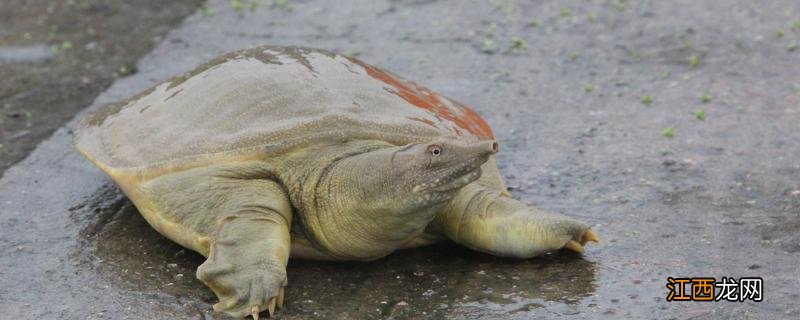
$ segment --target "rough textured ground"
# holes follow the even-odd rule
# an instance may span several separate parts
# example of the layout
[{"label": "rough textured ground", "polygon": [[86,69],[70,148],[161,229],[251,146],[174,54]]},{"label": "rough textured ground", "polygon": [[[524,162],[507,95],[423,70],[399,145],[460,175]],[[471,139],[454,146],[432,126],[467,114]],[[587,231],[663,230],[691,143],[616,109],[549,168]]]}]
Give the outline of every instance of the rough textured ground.
[{"label": "rough textured ground", "polygon": [[[800,266],[800,52],[790,44],[800,41],[800,3],[793,1],[574,1],[534,3],[495,0],[490,2],[378,1],[365,2],[289,1],[287,6],[263,6],[237,14],[227,2],[212,2],[213,15],[200,13],[188,19],[136,65],[140,73],[118,80],[89,109],[133,94],[223,52],[262,43],[315,46],[351,54],[417,81],[476,108],[492,124],[502,144],[499,162],[515,197],[589,221],[605,241],[580,257],[563,252],[528,261],[503,260],[445,245],[401,253],[370,263],[325,263],[292,261],[286,309],[278,314],[283,318],[448,318],[469,319],[574,317],[579,318],[793,318],[799,311]],[[210,311],[213,296],[192,274],[203,258],[174,245],[151,230],[110,181],[69,147],[71,121],[0,179],[0,319],[52,317],[70,319],[225,318]],[[666,277],[764,277],[764,302],[666,302]]]},{"label": "rough textured ground", "polygon": [[84,108],[116,78],[136,72],[135,62],[160,42],[162,36],[201,4],[201,0],[159,1],[85,0],[52,1],[42,0],[5,0],[0,3],[0,176],[10,166],[30,153],[38,143]]}]

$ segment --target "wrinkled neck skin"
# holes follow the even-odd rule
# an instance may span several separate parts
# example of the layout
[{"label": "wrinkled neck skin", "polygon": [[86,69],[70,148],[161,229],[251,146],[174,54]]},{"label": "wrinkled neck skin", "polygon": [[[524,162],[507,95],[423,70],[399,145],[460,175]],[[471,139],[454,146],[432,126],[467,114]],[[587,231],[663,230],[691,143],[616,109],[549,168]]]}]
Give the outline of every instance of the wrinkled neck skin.
[{"label": "wrinkled neck skin", "polygon": [[473,168],[486,161],[481,156],[470,161],[450,160],[437,166],[431,166],[429,159],[425,159],[424,155],[428,154],[427,145],[395,146],[379,141],[353,141],[348,143],[304,149],[284,165],[293,175],[284,179],[298,214],[298,222],[306,237],[316,249],[335,259],[369,261],[387,255],[420,234],[443,208],[447,201],[451,200],[460,188],[480,177],[480,169]]},{"label": "wrinkled neck skin", "polygon": [[281,177],[296,210],[298,225],[307,239],[319,252],[339,260],[373,260],[384,256],[399,248],[423,232],[433,219],[458,192],[462,188],[480,177],[482,165],[497,151],[497,143],[493,141],[479,141],[467,142],[451,138],[439,138],[433,141],[396,146],[380,141],[354,141],[304,148],[290,155],[280,166]]},{"label": "wrinkled neck skin", "polygon": [[423,231],[443,206],[445,200],[452,199],[443,197],[436,201],[426,200],[424,195],[411,193],[414,186],[400,180],[392,162],[395,146],[385,146],[378,150],[357,154],[331,162],[326,168],[315,186],[306,186],[314,189],[315,207],[315,214],[309,216],[307,229],[313,232],[314,242],[329,255],[346,260],[373,260],[387,255]]}]

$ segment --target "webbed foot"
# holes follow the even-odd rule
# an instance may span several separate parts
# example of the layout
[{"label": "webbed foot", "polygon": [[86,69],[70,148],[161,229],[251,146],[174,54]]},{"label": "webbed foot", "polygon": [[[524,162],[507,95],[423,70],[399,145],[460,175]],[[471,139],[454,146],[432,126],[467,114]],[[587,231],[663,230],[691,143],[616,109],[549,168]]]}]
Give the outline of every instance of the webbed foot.
[{"label": "webbed foot", "polygon": [[[548,252],[564,249],[583,254],[586,246],[589,242],[599,243],[598,235],[585,223],[560,214],[545,212],[532,207],[523,207],[515,202],[509,210],[512,214],[508,216],[498,225],[493,225],[491,220],[485,221],[486,226],[494,226],[494,238],[490,241],[493,251],[500,255],[523,258],[536,256]],[[503,210],[504,206],[496,203],[492,211],[488,216],[503,217]],[[509,198],[501,198],[501,201],[516,201]]]},{"label": "webbed foot", "polygon": [[462,189],[460,193],[439,217],[439,224],[449,238],[468,247],[495,255],[520,258],[527,258],[562,249],[583,253],[585,245],[589,242],[600,242],[597,234],[585,223],[560,214],[543,211],[507,196],[502,191],[477,185],[468,185]]},{"label": "webbed foot", "polygon": [[222,262],[217,259],[209,259],[197,269],[197,278],[203,282],[215,293],[220,301],[212,307],[215,311],[222,312],[234,317],[242,318],[250,315],[255,319],[259,319],[260,312],[266,310],[270,316],[274,315],[275,309],[283,307],[285,287],[287,283],[286,273],[283,267],[265,262],[252,264]]}]

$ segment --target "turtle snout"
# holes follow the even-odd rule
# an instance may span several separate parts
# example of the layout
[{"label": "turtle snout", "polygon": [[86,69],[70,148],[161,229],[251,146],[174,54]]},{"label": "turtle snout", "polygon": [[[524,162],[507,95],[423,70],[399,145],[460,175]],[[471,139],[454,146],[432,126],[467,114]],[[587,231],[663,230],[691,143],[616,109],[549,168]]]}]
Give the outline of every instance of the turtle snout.
[{"label": "turtle snout", "polygon": [[484,142],[484,147],[490,155],[491,155],[495,154],[499,152],[499,143],[495,140],[490,140],[492,141],[488,141]]},{"label": "turtle snout", "polygon": [[499,143],[495,140],[491,140],[487,141],[483,141],[475,143],[472,148],[477,153],[482,156],[495,155],[499,150]]},{"label": "turtle snout", "polygon": [[489,160],[492,155],[496,154],[499,150],[499,143],[493,139],[488,141],[482,141],[474,143],[468,147],[467,152],[468,157],[461,163],[460,169],[456,170],[459,174],[464,174],[479,167]]}]

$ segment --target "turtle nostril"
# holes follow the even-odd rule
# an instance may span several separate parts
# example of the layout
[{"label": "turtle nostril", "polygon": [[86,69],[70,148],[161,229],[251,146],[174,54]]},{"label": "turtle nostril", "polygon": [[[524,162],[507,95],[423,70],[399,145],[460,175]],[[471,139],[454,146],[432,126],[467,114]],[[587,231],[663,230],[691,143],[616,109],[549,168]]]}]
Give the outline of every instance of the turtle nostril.
[{"label": "turtle nostril", "polygon": [[496,142],[493,142],[491,146],[492,150],[493,153],[497,153],[499,150],[499,146],[498,142],[494,141]]}]

